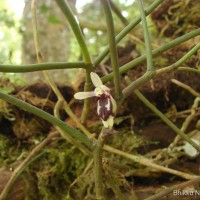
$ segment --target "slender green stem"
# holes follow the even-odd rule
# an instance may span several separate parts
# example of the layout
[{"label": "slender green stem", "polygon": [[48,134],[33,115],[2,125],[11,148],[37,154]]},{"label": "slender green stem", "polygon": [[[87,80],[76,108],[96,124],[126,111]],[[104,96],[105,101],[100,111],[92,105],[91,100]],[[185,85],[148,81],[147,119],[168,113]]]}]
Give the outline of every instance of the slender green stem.
[{"label": "slender green stem", "polygon": [[134,91],[135,93],[142,102],[158,116],[175,132],[182,138],[188,142],[190,144],[199,152],[200,152],[200,146],[198,145],[194,142],[185,134],[174,124],[161,112],[152,104],[145,98],[139,90],[136,90]]},{"label": "slender green stem", "polygon": [[75,36],[78,42],[82,52],[84,59],[86,63],[92,63],[88,49],[84,39],[83,35],[79,26],[69,6],[65,0],[56,0],[56,2],[64,14],[67,18],[69,22]]},{"label": "slender green stem", "polygon": [[[115,41],[117,43],[119,43],[133,28],[141,21],[141,17],[139,16],[138,16],[116,36]],[[156,0],[145,10],[146,16],[148,15],[154,10],[163,2],[165,1],[163,0]],[[105,57],[108,53],[109,51],[109,47],[106,47],[102,53],[94,60],[94,64],[96,68]]]},{"label": "slender green stem", "polygon": [[160,69],[155,71],[155,73],[153,72],[148,72],[148,71],[141,77],[135,81],[133,82],[123,90],[123,94],[125,98],[126,97],[133,92],[133,90],[138,88],[138,87],[142,85],[154,77],[154,75],[159,75],[165,73],[170,72],[175,70],[182,64],[190,57],[197,52],[200,48],[200,43],[194,47],[186,54],[179,60],[175,63],[170,66]]},{"label": "slender green stem", "polygon": [[[173,40],[158,48],[152,51],[153,56],[155,56],[161,54],[161,53],[166,51],[194,37],[199,35],[200,33],[200,28],[195,30],[194,30],[180,37]],[[146,60],[146,55],[143,55],[126,64],[121,67],[120,66],[119,72],[122,74],[133,68],[139,64]],[[105,82],[106,82],[112,79],[113,78],[113,74],[111,73],[102,78],[102,81]]]},{"label": "slender green stem", "polygon": [[[70,8],[65,0],[56,0],[56,2],[64,14],[67,18],[73,31],[81,49],[85,63],[87,63],[92,64],[86,70],[86,79],[85,84],[84,91],[89,91],[91,88],[91,81],[89,75],[90,73],[93,69],[92,61],[86,44],[82,33],[80,28]],[[86,121],[89,110],[90,101],[92,101],[89,99],[85,99],[84,102],[84,106],[81,118],[82,123],[85,123]]]},{"label": "slender green stem", "polygon": [[0,64],[0,72],[22,73],[27,72],[41,71],[45,70],[62,69],[82,68],[84,68],[85,69],[91,66],[90,64],[86,64],[83,62],[54,62],[52,63],[46,63],[34,64],[16,65],[12,65]]},{"label": "slender green stem", "polygon": [[146,19],[145,13],[142,0],[136,0],[138,1],[140,13],[142,21],[143,29],[144,33],[145,45],[146,49],[147,61],[147,71],[154,71],[152,56],[152,52],[151,43],[149,32]]},{"label": "slender green stem", "polygon": [[114,79],[115,91],[115,96],[116,100],[120,100],[122,96],[121,84],[120,83],[119,66],[117,52],[115,41],[115,36],[114,25],[112,16],[110,6],[108,0],[101,0],[101,1],[103,7],[106,20],[108,31],[108,41],[110,50],[111,58],[112,67]]},{"label": "slender green stem", "polygon": [[83,125],[82,125],[74,113],[71,109],[68,103],[63,98],[63,105],[64,109],[66,112],[76,124],[77,127],[89,138],[95,137],[88,131],[88,129]]},{"label": "slender green stem", "polygon": [[121,11],[117,6],[115,3],[114,4],[112,0],[109,0],[110,6],[115,14],[116,14],[122,23],[127,26],[129,23],[127,19],[122,15]]},{"label": "slender green stem", "polygon": [[179,66],[184,63],[187,59],[196,53],[200,48],[200,43],[197,44],[188,52],[178,61],[176,63],[177,66]]},{"label": "slender green stem", "polygon": [[[51,76],[49,75],[48,71],[43,71],[45,77],[51,87],[56,95],[58,99],[58,100],[54,108],[54,114],[56,118],[60,119],[60,117],[59,112],[64,103],[67,104],[67,103],[57,87]],[[40,48],[38,32],[37,23],[36,8],[35,4],[35,0],[32,0],[31,8],[32,12],[32,20],[33,26],[34,40],[36,52],[38,64],[42,62],[41,52]],[[57,127],[58,131],[60,132],[61,136],[67,140],[75,146],[79,148],[81,151],[87,155],[90,153],[86,147],[80,143],[81,142],[73,138],[70,134],[66,134],[61,128]]]},{"label": "slender green stem", "polygon": [[137,79],[126,87],[126,88],[123,89],[123,94],[124,98],[128,97],[133,91],[141,86],[150,80],[154,77],[156,72],[147,71],[144,75]]},{"label": "slender green stem", "polygon": [[92,141],[80,132],[72,127],[68,125],[59,119],[40,109],[23,101],[16,98],[12,96],[0,92],[0,99],[4,100],[16,106],[37,116],[42,118],[42,119],[46,120],[56,126],[57,126],[76,139],[82,142],[87,146],[90,148],[92,147]]},{"label": "slender green stem", "polygon": [[[36,3],[35,1],[37,0],[32,0],[31,4],[32,18],[33,33],[34,37],[34,41],[36,53],[37,61],[38,63],[42,63],[41,50],[40,48],[39,37],[37,24],[36,7]],[[47,81],[56,95],[58,99],[58,101],[62,102],[60,101],[65,98],[62,97],[62,95],[58,89],[52,78],[49,74],[48,71],[43,71],[43,73]],[[59,103],[56,104],[60,105]]]},{"label": "slender green stem", "polygon": [[139,155],[135,155],[127,153],[118,149],[116,149],[107,145],[104,145],[103,149],[113,154],[116,154],[124,157],[125,158],[129,159],[135,162],[148,167],[149,168],[153,168],[155,172],[155,170],[161,171],[172,174],[178,176],[179,176],[185,179],[192,179],[197,177],[197,175],[190,174],[176,170],[166,167],[162,166],[152,162],[152,160],[150,160],[144,157]]},{"label": "slender green stem", "polygon": [[[52,78],[49,74],[48,71],[43,71],[44,75],[52,89],[56,95],[58,99],[58,101],[55,107],[56,111],[55,114],[58,114],[60,107],[61,106],[63,106],[66,112],[72,119],[77,125],[88,137],[91,136],[90,132],[79,122],[75,115],[70,108],[67,102],[59,90],[57,86],[54,82]],[[35,0],[32,0],[32,6],[33,24],[34,36],[35,42],[35,46],[37,54],[38,62],[39,62],[43,61],[39,57],[40,48],[38,35],[37,26],[37,21],[35,4]],[[63,137],[67,139],[68,138],[71,142],[74,141],[74,145],[76,143],[77,145],[78,141],[77,143],[73,138],[70,140],[71,136],[69,135],[67,136],[66,134],[64,135],[62,130],[60,128],[59,130]],[[81,145],[79,142],[79,146],[81,147]]]},{"label": "slender green stem", "polygon": [[[159,75],[163,73],[170,72],[175,70],[182,64],[190,57],[197,52],[200,48],[200,43],[194,47],[185,55],[179,60],[175,63],[170,66],[166,67],[162,69],[156,70],[155,73],[150,71],[149,72],[147,71],[143,76],[139,78],[135,81],[133,82],[123,90],[123,94],[125,98],[126,97],[133,92],[133,90],[137,89],[137,88],[145,83],[151,79],[156,75]],[[148,60],[148,57],[147,58]]]},{"label": "slender green stem", "polygon": [[[69,142],[74,146],[80,150],[84,155],[91,155],[91,152],[87,149],[89,148],[87,148],[77,140],[75,139],[70,135],[65,133],[66,132],[61,129],[62,128],[56,127],[59,132],[60,132],[61,136]],[[54,108],[54,116],[59,119],[60,119],[60,111],[63,106],[63,102],[62,100],[58,100]]]},{"label": "slender green stem", "polygon": [[198,69],[196,69],[188,67],[179,67],[178,70],[183,71],[187,71],[195,73],[200,74],[200,70]]},{"label": "slender green stem", "polygon": [[152,55],[152,51],[150,37],[148,29],[147,24],[146,18],[143,6],[142,0],[138,0],[138,4],[139,4],[140,11],[143,27],[145,43],[146,48],[147,62],[147,70],[145,74],[141,77],[135,81],[133,82],[123,90],[123,94],[125,98],[126,97],[133,92],[133,90],[138,88],[138,87],[142,85],[154,77],[155,73],[156,74],[154,69]]},{"label": "slender green stem", "polygon": [[39,43],[38,29],[37,25],[36,12],[36,4],[35,0],[32,0],[31,3],[32,19],[33,33],[34,39],[34,43],[36,54],[37,59],[38,63],[42,63],[42,56]]},{"label": "slender green stem", "polygon": [[94,158],[94,174],[95,180],[96,198],[99,200],[104,200],[103,185],[103,165],[103,160],[102,156],[103,152],[103,147],[106,140],[106,135],[107,137],[109,133],[110,135],[110,130],[103,127],[99,135],[98,140],[96,140],[93,142],[94,148],[93,152]]},{"label": "slender green stem", "polygon": [[[175,63],[167,67],[160,69],[156,71],[156,75],[160,75],[160,74],[173,71],[177,69],[181,65],[189,58],[197,52],[200,48],[200,43],[199,43],[196,45],[188,52],[180,59]],[[189,68],[192,69],[194,68]],[[196,68],[195,70],[197,70]]]},{"label": "slender green stem", "polygon": [[93,157],[94,159],[94,173],[95,183],[96,199],[99,200],[103,200],[104,198],[103,190],[103,186],[102,169],[102,149],[101,142],[98,140],[93,143],[94,145]]},{"label": "slender green stem", "polygon": [[[81,123],[85,124],[87,119],[88,114],[90,109],[91,100],[90,98],[86,98],[85,100],[84,98],[84,104],[82,113],[81,118]],[[93,84],[92,83],[90,78],[90,74],[91,70],[90,69],[86,69],[85,78],[84,91],[86,92],[91,90]]]}]

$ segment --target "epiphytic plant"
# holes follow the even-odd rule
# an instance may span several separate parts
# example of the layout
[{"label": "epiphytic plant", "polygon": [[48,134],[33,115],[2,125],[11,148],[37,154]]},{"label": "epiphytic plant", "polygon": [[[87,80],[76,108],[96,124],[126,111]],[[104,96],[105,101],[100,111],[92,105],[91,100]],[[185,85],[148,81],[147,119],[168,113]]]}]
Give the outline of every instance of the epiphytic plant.
[{"label": "epiphytic plant", "polygon": [[[172,65],[161,69],[156,70],[153,65],[153,57],[190,39],[200,34],[200,29],[194,30],[180,37],[175,39],[156,49],[152,50],[149,32],[146,20],[146,16],[153,12],[164,0],[156,0],[145,10],[141,0],[137,0],[139,7],[140,15],[134,19],[115,37],[114,26],[110,4],[110,0],[101,0],[102,6],[104,11],[107,24],[107,30],[109,46],[92,62],[86,43],[76,19],[68,5],[67,1],[63,0],[56,0],[56,2],[66,17],[75,35],[80,47],[84,60],[80,62],[52,63],[42,63],[38,38],[35,5],[35,1],[32,0],[32,10],[34,35],[38,64],[22,65],[0,65],[0,72],[26,72],[46,70],[56,69],[79,68],[85,69],[86,77],[84,91],[75,94],[75,98],[80,99],[85,99],[81,120],[82,122],[86,121],[90,106],[90,101],[87,97],[97,96],[97,112],[103,123],[105,128],[103,128],[98,138],[94,138],[85,126],[81,124],[68,104],[47,72],[44,72],[46,78],[58,98],[54,111],[54,117],[48,113],[10,95],[0,92],[0,99],[4,100],[52,123],[57,129],[62,136],[64,138],[78,148],[84,154],[93,158],[94,162],[94,174],[96,198],[100,200],[104,200],[103,181],[103,168],[102,170],[103,161],[102,156],[103,150],[115,154],[117,154],[133,161],[157,170],[166,172],[188,179],[194,179],[196,176],[168,168],[154,163],[150,160],[142,156],[133,155],[119,150],[106,145],[104,134],[111,131],[114,121],[114,117],[116,110],[116,103],[119,107],[124,99],[134,92],[138,97],[148,107],[158,116],[175,132],[195,148],[200,153],[200,147],[195,143],[186,135],[162,113],[145,98],[138,89],[139,87],[160,74],[173,71],[178,69],[191,71],[195,73],[200,73],[199,69],[186,68],[180,67],[183,62],[197,52],[200,48],[199,43],[194,47],[184,56]],[[142,22],[144,33],[146,52],[147,53],[120,67],[119,66],[116,48],[116,44],[120,42],[141,20]],[[44,147],[45,143],[41,145],[36,146],[34,151],[16,169],[0,195],[0,200],[5,200],[11,186],[16,179],[31,162],[33,162],[39,151]],[[147,70],[141,77],[134,81],[129,83],[129,85],[122,90],[120,79],[120,74],[124,73],[133,68],[147,59]],[[106,75],[100,79],[94,71],[109,52],[111,57],[112,73]],[[79,128],[79,131],[59,119],[59,112],[62,108],[73,120]],[[127,199],[120,190],[117,184],[113,183],[112,175],[108,182],[115,193],[120,199]],[[114,98],[111,96],[110,91],[103,83],[113,79],[114,84],[115,94]],[[91,92],[91,81],[96,88]],[[193,181],[199,182],[199,178]]]}]

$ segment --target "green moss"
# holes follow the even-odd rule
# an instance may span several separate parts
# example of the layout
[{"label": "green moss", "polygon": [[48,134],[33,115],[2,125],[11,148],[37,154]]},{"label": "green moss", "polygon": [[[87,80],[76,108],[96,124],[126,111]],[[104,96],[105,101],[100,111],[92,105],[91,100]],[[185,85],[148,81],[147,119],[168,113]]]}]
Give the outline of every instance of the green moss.
[{"label": "green moss", "polygon": [[6,165],[4,164],[8,161],[9,157],[10,139],[9,141],[8,137],[5,136],[0,134],[0,164],[1,166]]},{"label": "green moss", "polygon": [[[32,170],[37,174],[38,180],[38,186],[41,198],[44,199],[62,199],[66,197],[69,192],[70,186],[75,179],[81,175],[85,168],[88,161],[88,157],[84,156],[80,151],[69,144],[62,140],[57,144],[56,148],[52,148],[48,149],[46,155],[40,159],[39,163],[33,163]],[[84,185],[81,186],[84,188]]]}]

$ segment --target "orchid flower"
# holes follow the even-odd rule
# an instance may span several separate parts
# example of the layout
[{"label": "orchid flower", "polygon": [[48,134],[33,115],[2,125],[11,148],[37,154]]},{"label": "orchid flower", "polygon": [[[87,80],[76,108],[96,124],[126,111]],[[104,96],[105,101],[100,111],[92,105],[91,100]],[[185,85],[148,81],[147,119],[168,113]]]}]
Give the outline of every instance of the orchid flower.
[{"label": "orchid flower", "polygon": [[87,98],[96,96],[98,100],[97,101],[97,113],[103,124],[105,128],[112,128],[114,123],[114,117],[116,112],[117,106],[115,101],[113,97],[112,97],[110,93],[110,89],[107,86],[103,85],[103,84],[100,78],[96,73],[92,72],[91,71],[90,76],[92,81],[95,87],[94,91],[86,92],[79,92],[74,95],[74,98],[79,100]]}]

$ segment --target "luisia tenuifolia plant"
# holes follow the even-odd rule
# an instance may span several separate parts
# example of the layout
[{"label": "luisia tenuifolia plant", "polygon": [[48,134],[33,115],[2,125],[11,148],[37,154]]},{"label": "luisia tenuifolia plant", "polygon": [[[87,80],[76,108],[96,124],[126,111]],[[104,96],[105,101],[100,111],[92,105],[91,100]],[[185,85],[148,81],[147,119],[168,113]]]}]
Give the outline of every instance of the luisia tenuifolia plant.
[{"label": "luisia tenuifolia plant", "polygon": [[96,73],[92,72],[91,71],[90,76],[92,81],[95,87],[94,91],[84,92],[79,92],[74,95],[74,98],[77,99],[83,99],[91,97],[97,97],[97,113],[100,119],[101,119],[104,126],[106,128],[112,129],[114,122],[114,117],[116,113],[117,106],[115,101],[111,94],[110,95],[110,90],[107,86],[103,85],[103,84],[100,78]]}]

